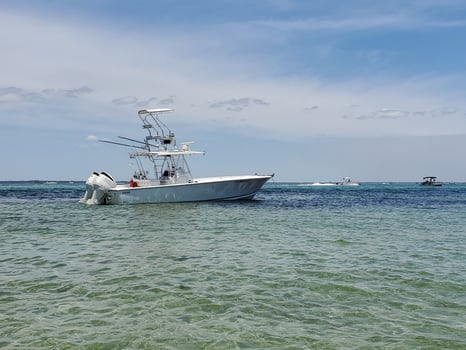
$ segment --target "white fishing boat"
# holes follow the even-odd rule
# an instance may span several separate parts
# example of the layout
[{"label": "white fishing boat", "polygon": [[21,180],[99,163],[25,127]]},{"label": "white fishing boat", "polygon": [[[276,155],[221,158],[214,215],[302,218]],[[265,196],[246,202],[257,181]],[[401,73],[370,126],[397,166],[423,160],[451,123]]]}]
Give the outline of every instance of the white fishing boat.
[{"label": "white fishing boat", "polygon": [[[143,125],[143,129],[149,134],[141,141],[119,136],[121,139],[132,142],[132,144],[108,141],[101,141],[113,144],[130,147],[134,149],[130,154],[130,158],[135,159],[137,166],[136,172],[128,183],[118,184],[108,172],[93,172],[86,182],[86,192],[80,202],[87,204],[125,204],[148,203],[188,202],[226,200],[252,199],[265,183],[275,175],[243,175],[197,178],[193,178],[185,156],[196,155],[202,155],[206,153],[189,149],[192,142],[181,143],[181,148],[177,146],[175,135],[159,118],[159,114],[173,111],[173,109],[145,109],[139,111],[138,115]],[[150,170],[143,165],[147,160],[152,169]]]},{"label": "white fishing boat", "polygon": [[360,183],[355,181],[352,181],[350,177],[343,177],[342,181],[341,182],[337,182],[336,185],[343,186],[360,186]]}]

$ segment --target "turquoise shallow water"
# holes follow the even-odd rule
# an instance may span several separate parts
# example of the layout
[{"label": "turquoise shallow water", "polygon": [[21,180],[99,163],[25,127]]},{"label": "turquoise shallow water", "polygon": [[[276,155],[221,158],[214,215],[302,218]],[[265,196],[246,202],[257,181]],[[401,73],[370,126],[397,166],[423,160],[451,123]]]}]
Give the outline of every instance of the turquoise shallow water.
[{"label": "turquoise shallow water", "polygon": [[452,184],[437,188],[424,188],[414,184],[364,184],[357,188],[322,188],[296,184],[268,184],[253,201],[123,206],[87,206],[76,203],[84,191],[84,184],[0,183],[0,348],[9,349],[466,349],[466,184]]}]

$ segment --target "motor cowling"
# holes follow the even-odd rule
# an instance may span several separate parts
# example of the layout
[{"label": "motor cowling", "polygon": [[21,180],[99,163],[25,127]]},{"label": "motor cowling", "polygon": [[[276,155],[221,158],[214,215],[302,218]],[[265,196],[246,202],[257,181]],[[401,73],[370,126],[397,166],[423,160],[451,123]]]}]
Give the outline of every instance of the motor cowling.
[{"label": "motor cowling", "polygon": [[90,177],[86,180],[86,184],[87,188],[94,189],[94,186],[98,177],[99,177],[99,173],[97,172],[93,172]]},{"label": "motor cowling", "polygon": [[98,177],[96,177],[95,183],[95,187],[98,188],[104,189],[108,189],[116,187],[116,182],[111,175],[106,172],[101,172]]},{"label": "motor cowling", "polygon": [[116,187],[116,182],[111,175],[106,172],[101,172],[97,178],[96,177],[94,188],[93,199],[96,204],[107,204],[109,199],[109,189]]},{"label": "motor cowling", "polygon": [[86,191],[83,197],[80,201],[81,203],[90,204],[92,204],[87,202],[93,197],[95,186],[98,176],[99,178],[99,173],[94,171],[86,181]]}]

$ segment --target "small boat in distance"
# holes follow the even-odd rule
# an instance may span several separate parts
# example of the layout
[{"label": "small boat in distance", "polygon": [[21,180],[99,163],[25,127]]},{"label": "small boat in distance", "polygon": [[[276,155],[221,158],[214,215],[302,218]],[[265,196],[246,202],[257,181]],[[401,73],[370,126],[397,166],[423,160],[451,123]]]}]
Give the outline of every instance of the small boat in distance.
[{"label": "small boat in distance", "polygon": [[433,176],[425,176],[427,177],[423,177],[423,181],[420,184],[420,185],[425,186],[442,186],[442,183],[438,181],[437,182],[437,177]]},{"label": "small boat in distance", "polygon": [[[93,172],[86,182],[86,192],[80,202],[87,204],[124,204],[188,202],[226,200],[252,199],[265,183],[275,175],[244,175],[196,178],[192,176],[185,156],[206,153],[191,150],[190,145],[194,142],[183,142],[179,148],[176,142],[175,134],[159,119],[159,114],[173,111],[173,109],[145,109],[139,111],[138,115],[148,135],[141,141],[119,136],[123,140],[132,142],[132,144],[101,140],[104,142],[133,148],[130,158],[135,159],[138,168],[128,183],[118,184],[108,172]],[[143,161],[152,166],[151,171],[143,166]]]},{"label": "small boat in distance", "polygon": [[360,183],[358,182],[352,181],[350,177],[343,177],[342,181],[341,182],[337,182],[336,185],[343,186],[360,186]]},{"label": "small boat in distance", "polygon": [[352,181],[350,177],[343,177],[342,181],[340,182],[316,182],[306,185],[309,186],[360,186],[360,183],[358,182]]}]

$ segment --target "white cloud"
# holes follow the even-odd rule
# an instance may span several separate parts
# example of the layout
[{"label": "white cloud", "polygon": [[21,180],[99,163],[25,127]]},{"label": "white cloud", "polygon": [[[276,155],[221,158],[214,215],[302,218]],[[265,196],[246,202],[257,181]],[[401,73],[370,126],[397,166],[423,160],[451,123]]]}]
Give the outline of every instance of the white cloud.
[{"label": "white cloud", "polygon": [[94,91],[90,88],[85,86],[81,86],[83,87],[72,89],[65,89],[61,88],[55,89],[45,89],[40,92],[47,95],[61,96],[65,97],[76,98],[83,95],[92,93]]},{"label": "white cloud", "polygon": [[[432,115],[447,115],[441,106],[451,105],[447,87],[450,81],[427,76],[414,79],[398,80],[381,76],[348,79],[343,83],[327,82],[307,76],[288,78],[267,73],[267,66],[236,55],[230,59],[221,53],[223,42],[217,47],[220,52],[213,55],[210,44],[219,40],[220,33],[194,32],[186,33],[162,31],[120,33],[116,28],[92,23],[82,23],[75,19],[51,18],[15,13],[1,13],[0,18],[0,51],[9,53],[0,56],[2,81],[9,85],[0,86],[0,103],[20,112],[26,108],[25,103],[39,103],[50,127],[56,126],[73,128],[126,128],[129,119],[138,122],[134,116],[139,107],[169,106],[176,109],[173,119],[177,121],[188,119],[200,125],[216,121],[216,127],[236,128],[237,132],[265,134],[269,137],[293,139],[315,135],[336,135],[365,136],[454,134],[466,129],[466,121],[458,117],[466,111],[464,104],[458,104],[448,123],[441,125],[426,124],[418,125],[415,117],[421,111],[428,111]],[[399,18],[386,17],[365,20],[360,26],[399,22]],[[317,26],[354,26],[355,19],[339,23],[322,23]],[[36,115],[29,120],[28,125],[45,125]],[[234,41],[242,39],[233,32],[223,33]],[[48,98],[65,98],[59,101]],[[387,110],[383,106],[395,106]],[[61,116],[66,110],[66,119]],[[221,30],[229,30],[227,25]],[[12,37],[8,32],[16,32]]]},{"label": "white cloud", "polygon": [[466,27],[466,20],[460,15],[464,9],[464,2],[460,0],[421,0],[377,2],[368,7],[366,1],[354,0],[350,2],[338,1],[323,5],[310,2],[306,4],[296,3],[292,10],[300,14],[296,16],[280,16],[270,16],[271,19],[251,21],[251,24],[281,31],[353,31],[383,29],[426,29]]},{"label": "white cloud", "polygon": [[138,101],[138,99],[134,96],[123,96],[125,97],[121,97],[113,99],[112,102],[117,105],[135,105]]},{"label": "white cloud", "polygon": [[18,87],[10,86],[8,87],[0,87],[0,102],[20,103],[21,102],[43,102],[45,99],[42,94],[38,92],[28,91]]},{"label": "white cloud", "polygon": [[385,109],[378,110],[368,115],[362,115],[356,118],[361,120],[370,119],[393,119],[406,118],[410,116],[410,112],[401,110],[391,109],[383,108]]},{"label": "white cloud", "polygon": [[[389,71],[370,75],[338,70],[339,61],[331,62],[336,66],[332,76],[319,75],[320,66],[313,67],[316,74],[294,68],[285,46],[294,32],[316,30],[328,33],[340,31],[411,27],[463,26],[463,21],[437,21],[394,12],[373,17],[351,12],[346,17],[308,18],[292,21],[277,20],[269,22],[257,21],[215,24],[214,28],[182,30],[175,25],[156,27],[157,20],[141,29],[141,22],[128,31],[106,17],[100,22],[46,14],[1,11],[0,16],[0,130],[10,143],[15,142],[18,131],[24,131],[21,146],[35,153],[43,146],[45,155],[58,143],[62,146],[54,156],[70,159],[69,168],[61,167],[75,178],[85,178],[90,170],[88,161],[93,160],[96,169],[110,170],[121,160],[107,155],[107,150],[84,140],[111,139],[120,134],[137,137],[141,131],[136,112],[142,107],[172,106],[177,111],[169,116],[171,124],[196,126],[196,132],[214,128],[218,148],[207,147],[208,152],[218,152],[215,164],[225,168],[243,167],[237,162],[224,162],[231,155],[238,157],[238,147],[255,153],[246,159],[255,172],[258,160],[265,156],[264,171],[277,171],[281,180],[322,180],[337,178],[348,173],[362,180],[400,178],[400,165],[411,165],[410,178],[416,180],[420,169],[431,174],[438,165],[429,163],[440,160],[460,177],[465,168],[456,160],[464,146],[463,137],[449,137],[466,131],[466,108],[461,74],[441,75],[436,69],[426,69],[423,76],[401,76]],[[88,153],[70,158],[71,136],[87,145]],[[366,52],[373,62],[383,61],[385,51],[374,42]],[[4,151],[1,159],[11,159],[9,164],[18,165],[18,174],[30,174],[30,163],[21,168],[16,156]],[[440,140],[435,145],[436,158],[422,151],[434,139]],[[123,179],[127,173],[125,152],[119,171]],[[196,134],[192,136],[202,150],[205,146]],[[320,54],[314,49],[300,52],[309,55]],[[206,175],[212,174],[209,167],[199,167]],[[412,159],[422,158],[422,164],[412,165]],[[345,59],[344,51],[335,50],[341,60]],[[422,139],[416,147],[410,146],[415,139]],[[330,38],[329,49],[339,37]],[[44,173],[54,171],[51,167],[41,169]],[[284,160],[284,166],[276,163],[277,158]],[[319,42],[328,44],[327,37]]]},{"label": "white cloud", "polygon": [[252,105],[261,105],[265,106],[271,104],[261,99],[255,98],[234,98],[228,100],[215,102],[210,104],[210,108],[223,108],[229,111],[239,112],[243,110]]},{"label": "white cloud", "polygon": [[112,100],[112,103],[116,105],[130,105],[140,107],[145,107],[154,105],[163,106],[171,105],[175,104],[174,96],[158,99],[160,98],[152,97],[145,99],[141,99],[134,96],[125,96],[123,97],[116,98]]},{"label": "white cloud", "polygon": [[314,18],[304,19],[282,20],[265,20],[252,22],[252,24],[279,30],[321,31],[323,30],[342,31],[352,30],[352,31],[373,29],[382,28],[390,28],[395,29],[449,27],[466,27],[466,20],[447,20],[441,21],[403,15],[395,14],[394,15],[354,17],[330,18],[331,19],[324,18],[318,19]]},{"label": "white cloud", "polygon": [[25,89],[18,87],[11,86],[4,88],[0,87],[0,102],[12,102],[10,103],[32,102],[41,103],[46,102],[48,97],[53,96],[75,98],[79,97],[83,95],[91,93],[93,90],[89,88],[84,86],[79,88],[73,89],[65,89],[61,88],[53,89],[44,89],[40,91],[36,91]]}]

